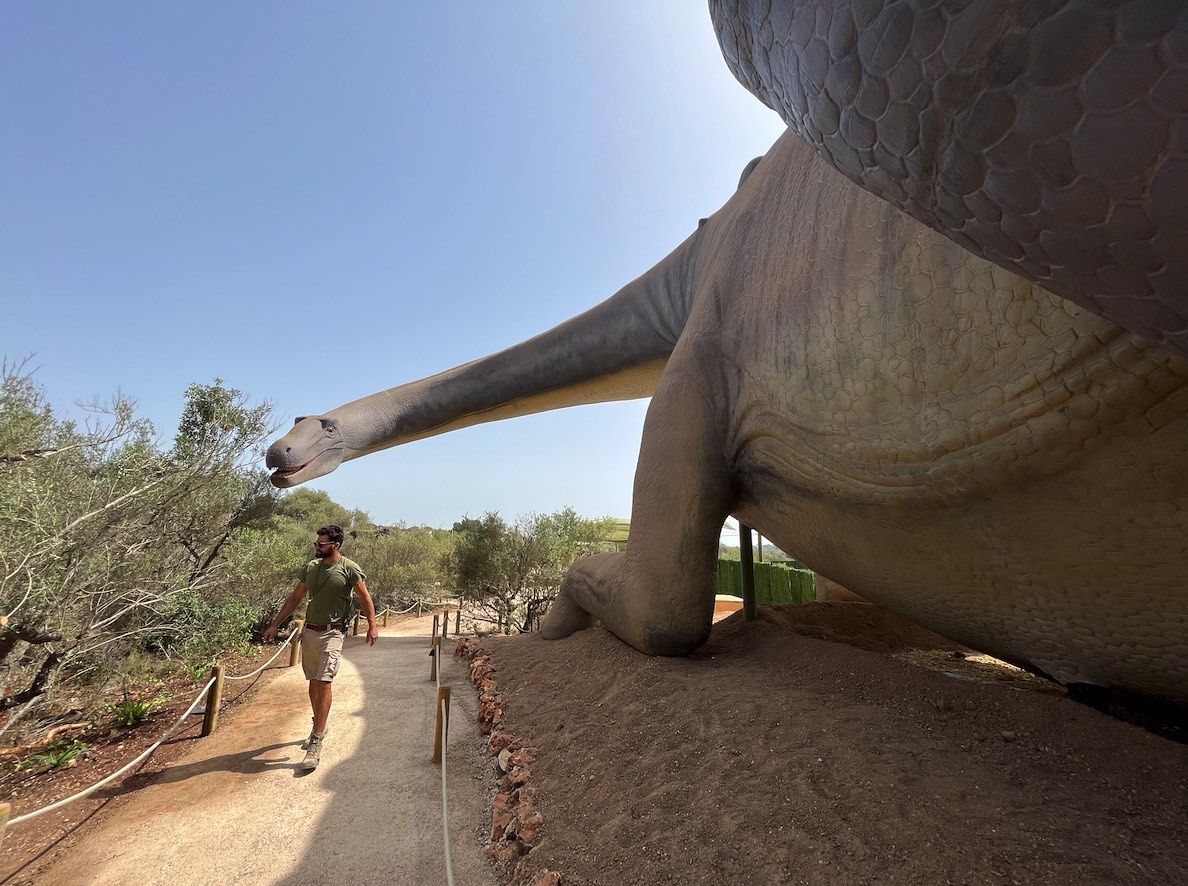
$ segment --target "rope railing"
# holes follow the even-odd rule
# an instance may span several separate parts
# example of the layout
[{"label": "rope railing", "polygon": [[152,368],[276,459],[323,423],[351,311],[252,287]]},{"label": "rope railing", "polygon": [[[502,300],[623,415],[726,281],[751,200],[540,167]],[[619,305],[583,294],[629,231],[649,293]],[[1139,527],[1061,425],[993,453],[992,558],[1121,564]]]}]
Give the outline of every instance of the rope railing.
[{"label": "rope railing", "polygon": [[434,762],[440,762],[443,827],[443,841],[447,886],[454,886],[452,862],[449,833],[449,820],[447,786],[447,774],[450,684],[443,687],[441,682],[443,638],[436,636],[436,622],[431,655],[435,656],[433,674],[437,690],[437,730],[440,743],[435,741],[435,750],[441,749]]},{"label": "rope railing", "polygon": [[396,615],[404,614],[421,605],[422,601],[418,600],[405,609],[399,611],[391,610],[388,606],[384,609],[391,614]]},{"label": "rope railing", "polygon": [[[443,828],[443,840],[446,872],[447,886],[454,886],[449,830],[449,818],[447,794],[447,754],[443,752],[441,766],[441,785]],[[439,703],[439,710],[445,721],[445,740],[448,746],[448,704],[446,698],[440,698]]]},{"label": "rope railing", "polygon": [[131,761],[93,785],[75,794],[20,816],[8,820],[8,827],[17,825],[62,807],[89,795],[146,759],[168,738],[176,731],[197,706],[199,702],[215,682],[213,676],[200,691],[190,705],[167,732],[147,749]]},{"label": "rope railing", "polygon": [[[194,699],[173,725],[142,753],[123,766],[94,784],[68,797],[59,800],[40,808],[8,820],[7,826],[11,827],[48,813],[90,795],[100,788],[110,783],[121,775],[143,762],[177,731],[215,684],[218,677],[212,676],[197,694]],[[279,656],[282,651],[291,644],[298,635],[299,631],[293,631],[268,662],[250,674],[224,678],[232,680],[241,680],[260,673]]]},{"label": "rope railing", "polygon": [[245,680],[251,678],[263,672],[294,640],[298,633],[295,629],[278,648],[270,659],[254,671],[247,674],[236,676],[228,676],[223,679],[234,681]]},{"label": "rope railing", "polygon": [[[89,787],[40,808],[8,820],[5,827],[12,827],[49,813],[86,797],[110,783],[146,760],[179,729],[219,680],[219,676],[211,676],[179,718],[151,745],[132,760]],[[440,720],[442,751],[440,760],[443,822],[443,840],[445,855],[447,881],[450,886],[454,884],[450,847],[448,821],[448,802],[446,788],[447,773],[445,747],[448,743],[449,686],[442,687],[440,667],[441,638],[436,636],[438,627],[434,625],[434,677],[438,692],[438,709],[436,713]],[[224,677],[225,680],[247,680],[263,672],[300,636],[301,630],[294,630],[264,664],[247,674]],[[394,614],[404,614],[421,605],[424,601],[416,601],[407,608],[398,612],[386,608],[382,611]]]}]

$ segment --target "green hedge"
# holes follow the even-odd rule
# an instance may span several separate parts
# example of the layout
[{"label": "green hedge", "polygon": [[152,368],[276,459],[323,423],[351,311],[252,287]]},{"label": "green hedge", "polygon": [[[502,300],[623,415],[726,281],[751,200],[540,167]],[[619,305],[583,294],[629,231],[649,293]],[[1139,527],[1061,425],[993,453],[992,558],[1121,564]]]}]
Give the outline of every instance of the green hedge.
[{"label": "green hedge", "polygon": [[[781,563],[754,563],[756,602],[760,604],[799,604],[816,601],[815,574],[808,570],[789,567]],[[717,593],[738,596],[742,595],[741,562],[734,560],[719,559],[718,563],[717,582]]]}]

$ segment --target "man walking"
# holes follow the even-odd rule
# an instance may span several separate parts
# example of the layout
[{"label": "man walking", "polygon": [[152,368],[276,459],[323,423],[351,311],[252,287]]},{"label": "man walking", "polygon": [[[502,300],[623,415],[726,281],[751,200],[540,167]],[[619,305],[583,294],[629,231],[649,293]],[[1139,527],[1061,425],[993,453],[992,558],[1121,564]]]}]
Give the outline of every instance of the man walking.
[{"label": "man walking", "polygon": [[358,564],[342,555],[343,531],[337,524],[319,528],[315,544],[316,557],[303,567],[298,584],[277,615],[262,634],[266,643],[274,638],[281,623],[294,612],[301,600],[308,594],[310,599],[306,615],[306,622],[300,642],[304,674],[309,683],[309,694],[313,715],[313,726],[302,767],[306,771],[313,771],[318,764],[332,701],[332,682],[337,672],[346,629],[351,591],[357,596],[361,610],[368,620],[367,645],[374,645],[378,632],[374,605],[365,581],[366,576]]}]

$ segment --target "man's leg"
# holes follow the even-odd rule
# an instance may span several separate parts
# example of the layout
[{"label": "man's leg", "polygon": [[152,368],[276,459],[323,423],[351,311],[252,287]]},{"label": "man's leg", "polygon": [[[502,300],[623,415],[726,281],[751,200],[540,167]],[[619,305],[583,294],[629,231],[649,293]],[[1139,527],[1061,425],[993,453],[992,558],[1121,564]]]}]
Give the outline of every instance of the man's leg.
[{"label": "man's leg", "polygon": [[312,771],[318,766],[323,741],[327,726],[327,721],[332,699],[332,685],[330,681],[318,680],[310,680],[309,685],[309,692],[313,717],[313,731],[306,745],[307,751],[301,767],[307,771]]},{"label": "man's leg", "polygon": [[321,735],[325,733],[329,714],[332,702],[332,683],[328,681],[315,680],[310,682],[310,695],[313,714],[313,731],[315,735]]},{"label": "man's leg", "polygon": [[[343,637],[342,631],[334,629],[316,635],[311,642],[313,655],[309,659],[306,674],[309,685],[309,695],[313,717],[313,730],[307,744],[307,752],[301,768],[310,771],[317,767],[332,700],[331,682],[334,678],[339,666]],[[307,663],[303,656],[303,664]]]}]

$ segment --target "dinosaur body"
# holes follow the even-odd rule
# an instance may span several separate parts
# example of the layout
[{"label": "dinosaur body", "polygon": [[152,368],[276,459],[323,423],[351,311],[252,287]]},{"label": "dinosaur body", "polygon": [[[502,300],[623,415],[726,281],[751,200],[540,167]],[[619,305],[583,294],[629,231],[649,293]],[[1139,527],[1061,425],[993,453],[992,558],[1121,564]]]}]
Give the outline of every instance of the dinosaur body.
[{"label": "dinosaur body", "polygon": [[720,392],[715,404],[733,497],[728,510],[821,573],[940,633],[1068,682],[1121,686],[1183,697],[1188,695],[1188,595],[1185,557],[1188,517],[1188,361],[985,261],[839,178],[790,133],[777,144],[738,194],[707,226],[707,237],[725,236],[748,260],[705,264],[702,296],[684,330],[690,342],[704,342]]},{"label": "dinosaur body", "polygon": [[1088,0],[874,0],[710,0],[710,11],[727,64],[743,85],[775,111],[830,164],[854,181],[970,250],[1122,325],[1188,356],[1188,141],[1183,134],[1188,103],[1188,3],[1178,0],[1095,2]]},{"label": "dinosaur body", "polygon": [[755,527],[816,571],[934,630],[1067,683],[1087,683],[1188,700],[1188,362],[1172,348],[1142,337],[961,246],[953,237],[904,213],[835,168],[792,129],[747,173],[731,200],[662,263],[594,310],[506,352],[300,421],[268,454],[278,486],[301,482],[376,449],[474,423],[563,405],[652,394],[634,487],[631,537],[626,552],[586,558],[573,565],[545,623],[545,636],[562,637],[597,619],[638,650],[682,655],[705,640],[711,621],[719,530],[727,514]]}]

